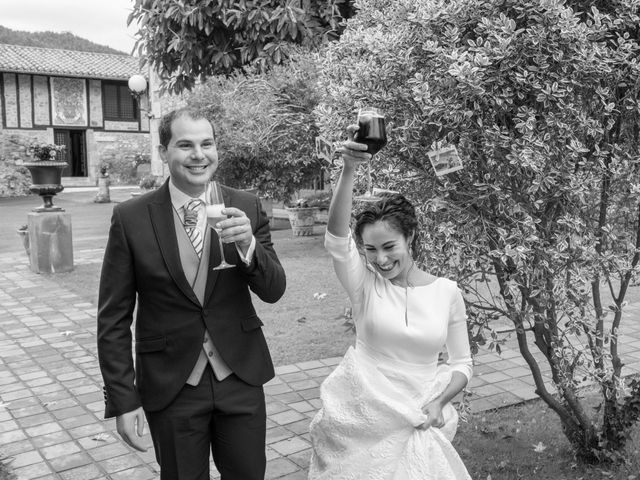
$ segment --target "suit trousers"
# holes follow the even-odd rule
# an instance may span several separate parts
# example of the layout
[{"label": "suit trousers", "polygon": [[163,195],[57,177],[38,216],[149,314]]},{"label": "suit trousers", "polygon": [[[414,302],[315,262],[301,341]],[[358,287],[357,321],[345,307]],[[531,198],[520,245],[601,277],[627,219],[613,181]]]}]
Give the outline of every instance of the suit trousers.
[{"label": "suit trousers", "polygon": [[263,388],[250,385],[242,381],[233,373],[221,381],[217,381],[209,364],[198,385],[194,386],[186,384],[171,404],[161,411],[145,412],[155,450],[156,458],[161,470],[161,480],[209,480],[209,448],[222,480],[264,480],[266,464],[265,447],[266,425],[266,408]]}]

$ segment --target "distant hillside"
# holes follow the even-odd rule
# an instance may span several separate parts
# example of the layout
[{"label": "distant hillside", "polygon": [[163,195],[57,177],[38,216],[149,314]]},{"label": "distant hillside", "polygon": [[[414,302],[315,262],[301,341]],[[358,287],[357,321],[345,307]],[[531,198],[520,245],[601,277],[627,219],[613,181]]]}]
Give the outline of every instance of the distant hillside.
[{"label": "distant hillside", "polygon": [[90,41],[67,32],[58,33],[50,31],[38,32],[30,32],[14,30],[8,28],[0,25],[0,43],[25,46],[62,49],[91,52],[128,55],[126,52],[119,51],[109,47],[97,44]]}]

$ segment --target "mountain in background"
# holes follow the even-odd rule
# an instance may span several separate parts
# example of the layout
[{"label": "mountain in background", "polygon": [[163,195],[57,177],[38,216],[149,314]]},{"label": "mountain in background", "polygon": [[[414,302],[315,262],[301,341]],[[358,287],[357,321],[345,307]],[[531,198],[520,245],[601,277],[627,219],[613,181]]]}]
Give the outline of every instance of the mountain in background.
[{"label": "mountain in background", "polygon": [[105,46],[97,44],[68,32],[63,32],[59,33],[50,31],[36,32],[30,32],[14,30],[8,28],[0,25],[0,44],[6,44],[46,48],[62,49],[91,52],[127,55],[127,53]]}]

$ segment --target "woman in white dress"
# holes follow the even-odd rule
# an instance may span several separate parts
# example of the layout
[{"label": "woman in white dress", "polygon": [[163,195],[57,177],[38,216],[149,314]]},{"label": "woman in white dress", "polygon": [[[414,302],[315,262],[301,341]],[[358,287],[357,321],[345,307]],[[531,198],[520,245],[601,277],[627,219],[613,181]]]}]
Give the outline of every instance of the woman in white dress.
[{"label": "woman in white dress", "polygon": [[[450,402],[467,384],[472,374],[472,363],[467,332],[464,302],[456,283],[447,279],[433,276],[417,267],[412,256],[417,224],[414,207],[401,195],[391,195],[368,205],[357,215],[352,238],[350,226],[354,172],[358,164],[370,159],[366,146],[352,141],[357,125],[348,128],[349,139],[340,150],[344,164],[330,207],[325,246],[332,256],[336,273],[351,300],[356,331],[356,345],[348,350],[343,360],[321,386],[322,407],[311,423],[310,430],[313,447],[308,479],[321,480],[428,480],[470,479],[466,469],[451,443],[457,427],[458,415]],[[445,344],[448,355],[448,364],[438,365],[438,357]]]}]

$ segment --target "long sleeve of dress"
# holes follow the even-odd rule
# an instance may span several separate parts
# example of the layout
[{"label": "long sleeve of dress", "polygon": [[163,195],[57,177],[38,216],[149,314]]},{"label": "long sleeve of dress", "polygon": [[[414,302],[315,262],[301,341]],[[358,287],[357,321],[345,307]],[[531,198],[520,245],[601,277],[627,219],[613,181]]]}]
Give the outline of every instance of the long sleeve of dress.
[{"label": "long sleeve of dress", "polygon": [[327,231],[325,235],[325,248],[332,257],[335,272],[340,282],[350,298],[353,308],[359,310],[362,306],[365,277],[367,272],[361,256],[352,237],[338,237]]},{"label": "long sleeve of dress", "polygon": [[472,360],[467,331],[466,314],[464,301],[459,289],[455,286],[455,292],[452,298],[446,345],[449,358],[448,362],[452,369],[465,375],[468,381],[471,379],[473,370],[472,367]]}]

